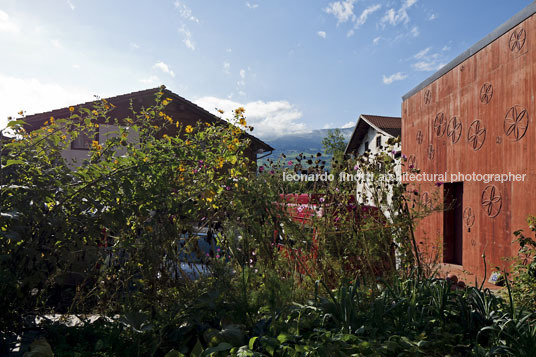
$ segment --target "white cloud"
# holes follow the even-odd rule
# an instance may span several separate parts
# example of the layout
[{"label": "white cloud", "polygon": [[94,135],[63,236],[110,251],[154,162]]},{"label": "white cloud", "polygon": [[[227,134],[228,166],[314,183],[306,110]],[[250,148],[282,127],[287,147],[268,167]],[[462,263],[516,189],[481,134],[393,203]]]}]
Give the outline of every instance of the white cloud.
[{"label": "white cloud", "polygon": [[319,31],[318,30],[317,35],[320,37],[324,39],[328,36],[327,35],[325,31]]},{"label": "white cloud", "polygon": [[160,83],[160,79],[156,76],[155,75],[151,75],[151,76],[138,80],[142,83],[148,85],[152,85]]},{"label": "white cloud", "polygon": [[199,19],[194,16],[190,8],[182,2],[177,0],[174,4],[175,8],[178,9],[180,16],[185,19],[189,20],[196,23],[199,23]]},{"label": "white cloud", "polygon": [[256,4],[251,4],[250,2],[246,2],[246,6],[251,9],[254,9],[258,7],[260,5]]},{"label": "white cloud", "polygon": [[223,66],[224,73],[229,74],[230,74],[230,70],[231,64],[229,62],[225,62],[224,61]]},{"label": "white cloud", "polygon": [[75,10],[75,7],[72,1],[71,0],[67,0],[67,3],[71,9],[71,10]]},{"label": "white cloud", "polygon": [[432,13],[428,18],[429,21],[432,21],[436,19],[437,17],[437,15]]},{"label": "white cloud", "polygon": [[192,50],[192,51],[195,50],[195,44],[192,39],[192,35],[191,33],[185,25],[184,25],[178,30],[183,36],[183,42],[186,46],[188,48]]},{"label": "white cloud", "polygon": [[380,24],[384,26],[388,23],[389,24],[395,26],[401,23],[406,24],[410,21],[409,14],[408,16],[407,10],[415,4],[418,0],[405,0],[400,8],[397,11],[393,8],[388,9],[385,14],[380,21]]},{"label": "white cloud", "polygon": [[379,4],[375,4],[377,5],[372,5],[363,10],[360,16],[353,19],[354,25],[352,29],[347,32],[347,37],[350,37],[354,35],[356,30],[362,25],[365,24],[369,16],[380,9],[381,5]]},{"label": "white cloud", "polygon": [[426,57],[429,52],[431,49],[431,47],[427,47],[416,54],[414,56],[415,59],[420,59]]},{"label": "white cloud", "polygon": [[61,49],[62,47],[62,46],[59,40],[57,39],[53,39],[52,38],[51,43],[56,49]]},{"label": "white cloud", "polygon": [[[236,82],[238,86],[241,87],[245,86],[246,82],[245,83],[246,71],[245,69],[241,69],[239,72],[240,80]],[[244,94],[245,96],[245,93]]]},{"label": "white cloud", "polygon": [[324,10],[326,13],[331,14],[337,19],[337,24],[344,23],[351,19],[352,21],[356,18],[354,12],[353,13],[354,3],[358,0],[344,0],[342,1],[337,1],[329,3],[327,7]]},{"label": "white cloud", "polygon": [[221,109],[225,111],[224,117],[230,117],[232,114],[232,110],[242,106],[246,110],[245,114],[249,125],[252,125],[255,129],[252,134],[263,139],[275,138],[287,134],[308,132],[312,131],[301,121],[303,115],[302,112],[287,101],[256,101],[245,103],[241,103],[227,99],[207,96],[200,98],[195,101],[196,104],[217,115],[219,115],[215,108]]},{"label": "white cloud", "polygon": [[410,34],[414,37],[418,37],[420,34],[420,30],[419,32],[418,26],[413,26],[410,32]]},{"label": "white cloud", "polygon": [[[432,48],[428,47],[418,52],[412,57],[418,61],[412,64],[412,68],[418,71],[437,71],[446,64],[444,58],[444,53],[431,52]],[[441,52],[449,51],[447,50],[449,49],[446,45]]]},{"label": "white cloud", "polygon": [[57,83],[51,82],[42,82],[35,78],[19,78],[6,75],[0,73],[0,97],[2,101],[2,105],[0,105],[0,129],[6,126],[8,116],[16,117],[19,110],[25,110],[27,115],[43,112],[76,104],[94,100],[93,93],[84,88],[74,87],[65,87]]},{"label": "white cloud", "polygon": [[11,20],[9,15],[5,12],[1,10],[0,11],[0,32],[18,33],[20,29],[18,25],[12,20]]},{"label": "white cloud", "polygon": [[408,76],[400,72],[396,72],[398,73],[393,74],[388,77],[387,78],[384,74],[383,77],[383,83],[388,85],[396,81],[404,80]]},{"label": "white cloud", "polygon": [[356,26],[360,26],[364,24],[367,20],[368,16],[379,10],[381,7],[380,3],[375,5],[372,5],[366,8],[356,20]]},{"label": "white cloud", "polygon": [[354,5],[357,0],[345,0],[341,1],[337,1],[329,3],[327,8],[323,9],[326,13],[331,14],[337,19],[337,26],[341,24],[349,21],[353,22],[353,28],[348,31],[347,34],[348,37],[352,36],[359,27],[366,23],[367,20],[370,15],[379,10],[382,6],[381,4],[377,4],[371,5],[364,9],[359,16],[356,16],[354,12]]},{"label": "white cloud", "polygon": [[72,68],[75,69],[80,69],[80,65],[78,64],[72,64]]},{"label": "white cloud", "polygon": [[153,68],[158,69],[165,73],[170,75],[171,77],[175,77],[175,74],[173,70],[165,63],[161,61],[153,65]]},{"label": "white cloud", "polygon": [[378,44],[381,39],[381,36],[379,36],[373,39],[373,44],[376,45]]},{"label": "white cloud", "polygon": [[136,43],[134,42],[130,42],[129,45],[132,49],[138,49],[141,47]]},{"label": "white cloud", "polygon": [[355,125],[356,123],[352,121],[350,121],[348,122],[341,127],[342,128],[351,128],[355,127]]},{"label": "white cloud", "polygon": [[436,71],[443,67],[446,63],[439,63],[435,61],[420,61],[415,63],[411,66],[416,70],[419,71]]}]

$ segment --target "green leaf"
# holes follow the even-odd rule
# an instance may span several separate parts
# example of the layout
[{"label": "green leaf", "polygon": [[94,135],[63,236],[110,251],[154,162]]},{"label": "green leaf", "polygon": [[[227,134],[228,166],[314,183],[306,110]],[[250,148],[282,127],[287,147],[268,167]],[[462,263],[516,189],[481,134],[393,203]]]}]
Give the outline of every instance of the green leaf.
[{"label": "green leaf", "polygon": [[22,164],[26,163],[22,160],[20,160],[16,159],[18,160],[9,159],[11,160],[7,160],[6,166],[5,164],[4,167],[9,167],[7,166],[18,164]]},{"label": "green leaf", "polygon": [[11,128],[16,126],[19,125],[23,125],[27,123],[24,120],[20,119],[18,120],[11,121],[7,124],[7,128]]},{"label": "green leaf", "polygon": [[191,352],[191,356],[193,356],[200,357],[203,351],[203,347],[200,342],[198,338],[197,341],[194,347]]},{"label": "green leaf", "polygon": [[184,357],[184,354],[181,353],[174,349],[173,349],[166,353],[167,354],[163,357]]},{"label": "green leaf", "polygon": [[224,342],[222,342],[215,347],[209,348],[202,352],[201,356],[209,356],[213,353],[227,351],[234,347],[228,343]]},{"label": "green leaf", "polygon": [[293,339],[293,336],[285,333],[282,333],[277,336],[277,340],[281,343],[283,343],[289,341]]},{"label": "green leaf", "polygon": [[251,351],[252,349],[253,351],[255,342],[258,338],[258,336],[256,336],[251,338],[250,338],[248,346]]}]

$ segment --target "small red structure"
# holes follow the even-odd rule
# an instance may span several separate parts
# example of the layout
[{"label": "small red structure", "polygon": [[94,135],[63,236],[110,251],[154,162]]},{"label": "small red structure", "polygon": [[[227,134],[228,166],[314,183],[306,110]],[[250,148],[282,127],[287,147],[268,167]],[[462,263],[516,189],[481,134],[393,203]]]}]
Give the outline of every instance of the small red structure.
[{"label": "small red structure", "polygon": [[[377,216],[382,222],[386,222],[378,208],[370,206],[360,205],[356,204],[355,197],[350,196],[346,202],[340,203],[334,203],[329,195],[321,194],[281,194],[279,203],[286,212],[290,214],[292,220],[297,223],[301,224],[303,228],[310,231],[310,246],[308,250],[292,247],[287,244],[283,243],[279,240],[280,235],[278,231],[274,231],[274,244],[276,244],[282,256],[296,263],[296,269],[300,274],[304,274],[313,272],[318,258],[319,246],[317,232],[313,225],[313,219],[325,217],[326,211],[334,208],[334,204],[340,206],[335,208],[335,212],[340,212],[340,214],[333,214],[334,226],[336,227],[348,222],[348,217],[352,217],[358,225],[363,218],[373,216]],[[354,212],[354,215],[346,215],[347,212]],[[341,218],[346,216],[346,221]]]}]

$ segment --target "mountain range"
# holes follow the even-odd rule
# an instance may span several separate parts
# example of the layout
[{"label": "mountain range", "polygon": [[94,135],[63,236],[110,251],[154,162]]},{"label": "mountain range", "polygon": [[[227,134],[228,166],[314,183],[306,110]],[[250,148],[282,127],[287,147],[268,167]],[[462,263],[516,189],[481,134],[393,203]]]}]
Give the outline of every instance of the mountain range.
[{"label": "mountain range", "polygon": [[[272,154],[261,160],[261,162],[265,162],[269,158],[273,160],[277,160],[281,154],[285,154],[286,157],[291,160],[301,153],[308,155],[315,155],[319,152],[322,153],[322,158],[328,162],[329,162],[330,156],[323,153],[322,141],[328,134],[328,130],[336,130],[334,129],[315,129],[310,132],[286,135],[264,141],[275,149]],[[354,128],[339,128],[347,144],[352,134]]]}]

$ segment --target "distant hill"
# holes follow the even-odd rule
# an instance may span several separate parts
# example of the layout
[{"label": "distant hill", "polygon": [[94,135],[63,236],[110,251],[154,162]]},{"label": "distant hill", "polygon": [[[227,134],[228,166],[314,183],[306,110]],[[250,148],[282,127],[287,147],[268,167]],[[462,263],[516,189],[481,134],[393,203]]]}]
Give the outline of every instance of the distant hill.
[{"label": "distant hill", "polygon": [[[275,150],[271,155],[266,158],[277,160],[283,152],[289,159],[294,159],[297,155],[301,153],[314,155],[319,152],[322,153],[323,160],[329,161],[330,157],[323,153],[322,141],[327,135],[329,130],[335,130],[333,129],[317,129],[307,133],[293,134],[286,135],[270,140],[265,140],[266,143],[272,146]],[[346,143],[348,142],[353,132],[354,128],[339,128],[345,138]],[[262,159],[263,163],[266,159]]]}]

